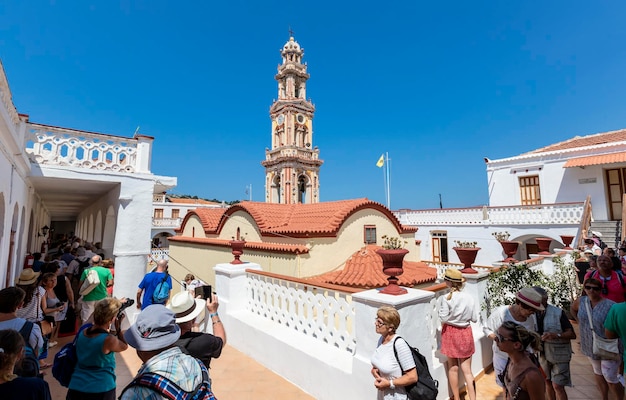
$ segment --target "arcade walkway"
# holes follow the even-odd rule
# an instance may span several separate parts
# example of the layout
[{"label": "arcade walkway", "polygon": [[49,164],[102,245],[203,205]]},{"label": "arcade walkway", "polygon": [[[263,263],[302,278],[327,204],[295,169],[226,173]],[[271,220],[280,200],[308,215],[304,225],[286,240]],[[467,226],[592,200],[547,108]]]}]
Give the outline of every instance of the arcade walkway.
[{"label": "arcade walkway", "polygon": [[[210,372],[212,378],[214,392],[218,400],[270,400],[283,399],[287,400],[314,399],[300,389],[232,347],[227,345],[219,359],[213,360]],[[595,386],[593,373],[587,359],[580,353],[578,339],[573,342],[575,353],[571,364],[574,386],[566,389],[570,400],[586,399],[595,400],[600,398]],[[129,382],[140,367],[141,362],[132,348],[117,356],[117,374],[118,396],[123,387]],[[493,371],[477,379],[477,400],[504,400],[503,392],[495,383]],[[45,379],[50,385],[53,400],[64,400],[67,390],[59,385],[48,368]],[[72,338],[61,338],[58,345],[51,349],[48,363],[53,359],[54,353]]]}]

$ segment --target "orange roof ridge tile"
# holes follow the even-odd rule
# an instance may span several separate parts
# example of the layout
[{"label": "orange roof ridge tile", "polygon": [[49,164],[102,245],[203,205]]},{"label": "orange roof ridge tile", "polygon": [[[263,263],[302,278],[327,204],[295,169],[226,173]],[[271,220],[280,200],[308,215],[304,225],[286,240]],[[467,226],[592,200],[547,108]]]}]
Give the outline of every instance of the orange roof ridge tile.
[{"label": "orange roof ridge tile", "polygon": [[[367,245],[350,256],[343,269],[329,272],[308,279],[313,282],[339,285],[351,287],[370,288],[386,287],[389,277],[382,272],[382,258],[375,252],[382,247],[374,245]],[[432,268],[421,262],[403,261],[403,274],[399,276],[399,285],[404,286],[411,287],[436,280],[437,272],[435,268]]]}]

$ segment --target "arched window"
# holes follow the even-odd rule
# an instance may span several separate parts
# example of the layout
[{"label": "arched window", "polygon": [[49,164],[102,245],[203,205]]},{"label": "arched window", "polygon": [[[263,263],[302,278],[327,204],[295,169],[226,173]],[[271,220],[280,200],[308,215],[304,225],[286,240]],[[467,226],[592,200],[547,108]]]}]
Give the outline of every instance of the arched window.
[{"label": "arched window", "polygon": [[307,202],[307,178],[303,175],[301,175],[298,179],[298,202],[302,204],[308,203]]}]

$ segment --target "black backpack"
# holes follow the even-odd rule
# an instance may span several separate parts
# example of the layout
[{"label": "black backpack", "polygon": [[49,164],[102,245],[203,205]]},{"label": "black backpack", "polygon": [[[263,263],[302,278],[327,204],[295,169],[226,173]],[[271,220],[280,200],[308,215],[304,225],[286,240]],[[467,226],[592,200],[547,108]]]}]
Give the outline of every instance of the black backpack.
[{"label": "black backpack", "polygon": [[[411,350],[416,367],[416,371],[418,376],[418,381],[414,384],[409,385],[404,387],[407,393],[408,399],[413,400],[436,400],[438,393],[438,381],[433,379],[430,373],[426,358],[421,354],[417,348],[410,346],[406,340],[401,339],[405,341]],[[394,340],[393,346],[394,350],[394,354],[399,365],[400,363],[395,345],[397,340],[402,338],[398,335]],[[403,375],[407,371],[402,371]]]},{"label": "black backpack", "polygon": [[24,350],[24,355],[21,361],[17,363],[14,369],[15,374],[21,377],[42,377],[40,373],[40,365],[35,352],[30,344],[30,337],[34,324],[26,320],[19,332],[23,338],[25,343]]},{"label": "black backpack", "polygon": [[81,278],[84,271],[86,269],[90,267],[90,261],[89,257],[85,257],[84,261],[79,258],[75,259],[77,260],[79,265],[78,268],[78,272],[77,276],[79,280]]}]

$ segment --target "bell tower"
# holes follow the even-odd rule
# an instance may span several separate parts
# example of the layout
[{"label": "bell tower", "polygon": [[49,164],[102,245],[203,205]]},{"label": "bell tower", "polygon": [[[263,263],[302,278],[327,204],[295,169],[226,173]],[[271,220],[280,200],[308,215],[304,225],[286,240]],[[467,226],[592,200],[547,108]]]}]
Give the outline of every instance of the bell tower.
[{"label": "bell tower", "polygon": [[281,50],[282,62],[279,66],[275,78],[278,83],[278,99],[270,106],[271,130],[271,149],[266,148],[266,159],[260,163],[265,167],[266,173],[265,190],[266,202],[285,204],[306,204],[319,202],[319,170],[323,162],[319,157],[319,149],[313,146],[313,135],[312,124],[315,108],[311,101],[306,99],[306,83],[310,76],[307,72],[307,64],[302,62],[304,51],[292,36]]}]

